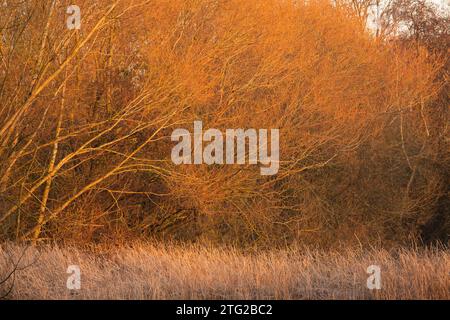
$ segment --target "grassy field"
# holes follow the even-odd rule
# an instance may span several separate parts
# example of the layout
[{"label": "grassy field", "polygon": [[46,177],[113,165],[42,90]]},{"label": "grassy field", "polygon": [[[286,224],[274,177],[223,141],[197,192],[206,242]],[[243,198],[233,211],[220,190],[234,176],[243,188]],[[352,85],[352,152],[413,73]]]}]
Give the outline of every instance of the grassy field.
[{"label": "grassy field", "polygon": [[[5,244],[0,248],[0,278],[4,278],[19,261],[17,271],[0,288],[4,293],[13,285],[12,291],[6,299],[450,299],[450,255],[447,249],[400,249],[389,252],[385,250],[372,249],[365,251],[358,249],[331,252],[297,249],[290,249],[267,252],[244,253],[234,249],[224,249],[189,246],[161,246],[141,244],[130,247],[85,249],[50,247],[27,247]],[[371,265],[380,265],[382,289],[372,290],[367,289],[367,268]],[[81,290],[68,290],[66,284],[69,276],[66,272],[69,265],[79,265],[81,272]]]}]

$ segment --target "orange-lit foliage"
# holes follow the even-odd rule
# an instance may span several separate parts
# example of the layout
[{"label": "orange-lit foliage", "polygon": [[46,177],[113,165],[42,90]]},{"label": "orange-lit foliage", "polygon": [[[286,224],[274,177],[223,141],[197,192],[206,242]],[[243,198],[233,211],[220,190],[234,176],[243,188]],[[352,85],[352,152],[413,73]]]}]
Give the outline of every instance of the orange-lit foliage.
[{"label": "orange-lit foliage", "polygon": [[[421,150],[410,149],[408,141],[422,138],[428,128],[425,113],[429,113],[439,87],[434,78],[441,64],[425,50],[398,48],[396,44],[373,38],[362,26],[358,17],[325,1],[172,0],[134,1],[79,1],[83,16],[82,30],[76,31],[65,30],[64,15],[68,2],[59,0],[53,9],[50,1],[10,1],[0,14],[2,65],[0,95],[1,164],[0,227],[3,237],[23,239],[49,239],[83,241],[151,236],[191,240],[202,239],[239,244],[273,245],[301,241],[330,244],[338,240],[383,240],[403,241],[420,236],[420,228],[433,214],[433,202],[442,190],[442,178],[419,170],[417,154]],[[170,134],[175,127],[191,128],[194,120],[202,120],[206,128],[280,128],[281,167],[277,176],[261,177],[257,166],[174,166],[170,160]],[[48,199],[42,196],[48,188]]]}]

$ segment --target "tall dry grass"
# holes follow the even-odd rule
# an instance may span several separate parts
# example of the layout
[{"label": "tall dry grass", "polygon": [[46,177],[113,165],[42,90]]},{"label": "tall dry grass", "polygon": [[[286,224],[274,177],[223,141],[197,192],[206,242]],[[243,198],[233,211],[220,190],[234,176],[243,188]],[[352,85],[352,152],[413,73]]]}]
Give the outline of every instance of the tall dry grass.
[{"label": "tall dry grass", "polygon": [[[12,266],[12,262],[23,256],[14,280],[14,288],[7,299],[450,299],[450,293],[450,255],[448,250],[435,248],[427,249],[398,249],[390,252],[383,249],[353,249],[329,252],[295,248],[273,251],[245,253],[236,249],[192,246],[160,246],[152,244],[138,244],[131,247],[82,249],[55,246],[27,247],[4,243],[0,248],[0,275],[6,275]],[[373,291],[367,289],[367,268],[370,264],[381,266],[382,289]],[[81,269],[81,291],[69,291],[66,286],[68,276],[66,272],[68,265],[79,265]],[[6,283],[1,290],[6,290]]]}]

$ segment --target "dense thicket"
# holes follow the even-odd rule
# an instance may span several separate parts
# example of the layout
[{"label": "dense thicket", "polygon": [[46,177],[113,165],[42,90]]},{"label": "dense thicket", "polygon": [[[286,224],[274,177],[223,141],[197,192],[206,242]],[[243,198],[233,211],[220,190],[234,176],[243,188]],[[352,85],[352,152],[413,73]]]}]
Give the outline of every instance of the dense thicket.
[{"label": "dense thicket", "polygon": [[[244,245],[275,245],[296,242],[329,245],[342,241],[397,243],[421,239],[447,241],[450,228],[448,216],[448,60],[448,32],[439,28],[439,40],[431,46],[420,37],[374,35],[348,5],[322,1],[174,0],[131,1],[78,1],[82,16],[81,30],[68,30],[66,24],[68,1],[7,0],[0,11],[0,238],[7,239],[86,241],[122,241],[138,237],[156,237],[195,241],[203,240]],[[192,128],[193,120],[201,120],[207,128],[280,128],[281,171],[275,176],[262,177],[257,165],[174,166],[170,160],[171,132],[176,128]]]}]

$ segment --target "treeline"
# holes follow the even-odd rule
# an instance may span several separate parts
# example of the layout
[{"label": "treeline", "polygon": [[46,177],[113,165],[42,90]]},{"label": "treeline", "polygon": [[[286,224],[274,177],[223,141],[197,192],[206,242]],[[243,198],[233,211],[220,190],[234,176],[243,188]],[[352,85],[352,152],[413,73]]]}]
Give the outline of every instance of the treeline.
[{"label": "treeline", "polygon": [[[0,8],[0,239],[86,243],[96,241],[127,241],[138,237],[213,242],[240,245],[277,246],[295,242],[328,246],[341,242],[397,244],[412,241],[448,241],[449,223],[448,183],[449,179],[448,120],[449,21],[428,3],[417,0],[395,0],[378,11],[376,27],[369,25],[375,3],[363,0],[331,3],[327,1],[159,0],[76,1],[81,11],[81,28],[71,30],[66,25],[68,0],[7,0]],[[170,159],[172,145],[170,134],[176,128],[190,128],[195,119],[210,128],[280,128],[280,169],[278,175],[263,177],[256,165],[174,166]]]}]

